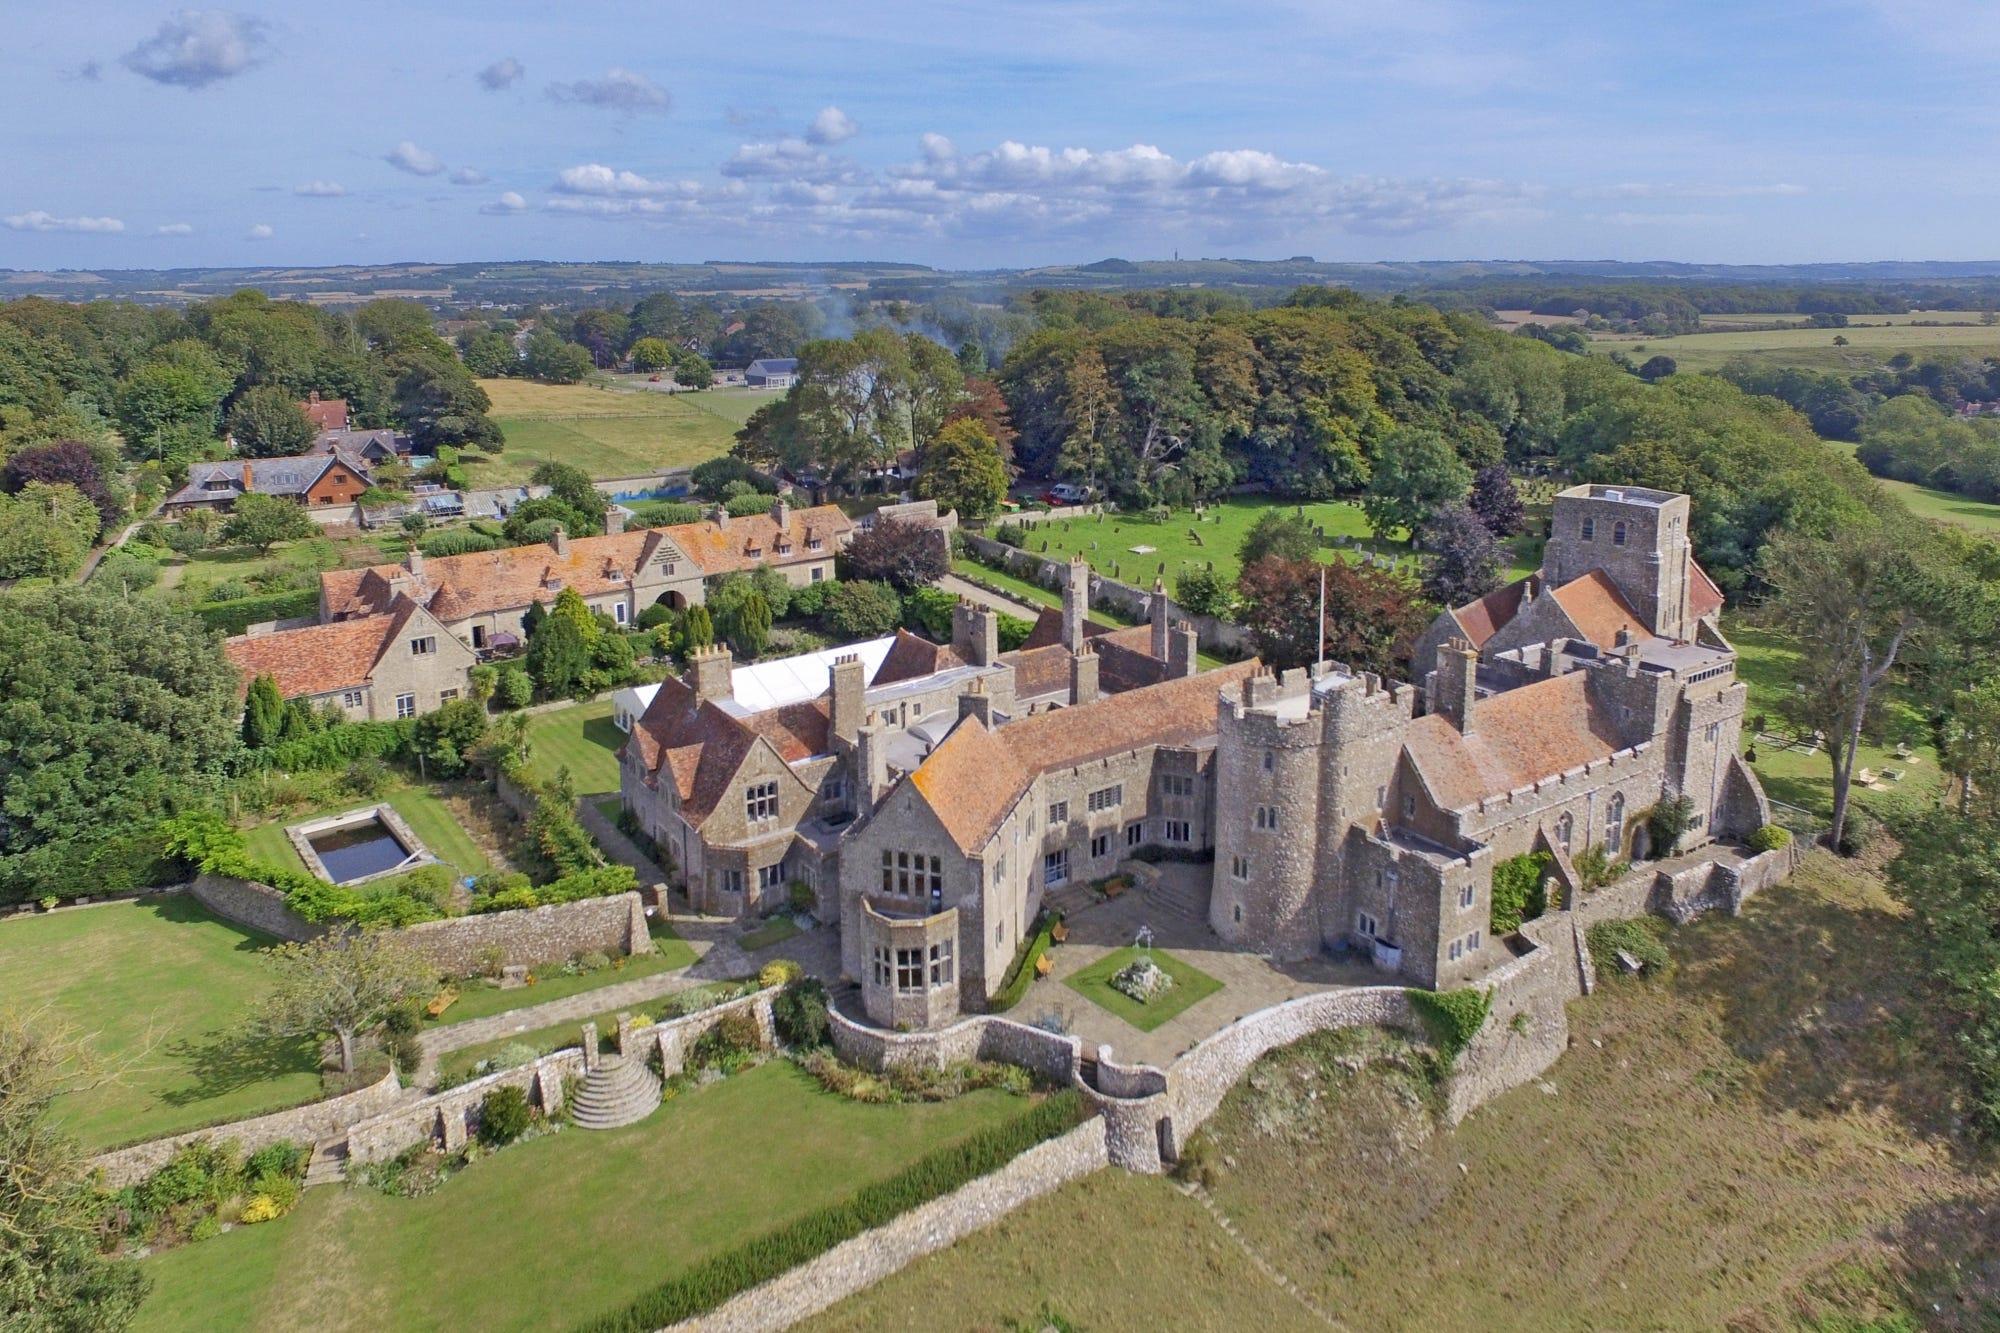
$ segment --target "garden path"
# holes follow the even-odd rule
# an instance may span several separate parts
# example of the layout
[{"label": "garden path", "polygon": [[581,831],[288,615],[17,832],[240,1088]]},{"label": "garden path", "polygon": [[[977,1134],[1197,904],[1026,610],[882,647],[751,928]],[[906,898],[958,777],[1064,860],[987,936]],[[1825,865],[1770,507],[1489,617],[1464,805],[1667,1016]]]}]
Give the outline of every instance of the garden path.
[{"label": "garden path", "polygon": [[943,590],[1004,613],[1033,621],[1043,609],[1023,600],[999,594],[978,586],[958,575],[948,573],[939,579],[937,586]]}]

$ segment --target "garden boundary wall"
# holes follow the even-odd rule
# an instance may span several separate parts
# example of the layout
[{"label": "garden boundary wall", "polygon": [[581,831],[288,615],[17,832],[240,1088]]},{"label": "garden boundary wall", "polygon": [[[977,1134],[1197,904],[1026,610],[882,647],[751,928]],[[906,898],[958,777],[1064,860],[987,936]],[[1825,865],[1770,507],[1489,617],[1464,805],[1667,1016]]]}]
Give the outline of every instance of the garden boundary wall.
[{"label": "garden boundary wall", "polygon": [[1079,1037],[1053,1033],[1008,1019],[987,1015],[970,1017],[939,1030],[897,1033],[859,1023],[834,1007],[830,1011],[830,1034],[834,1047],[845,1061],[878,1070],[896,1067],[942,1068],[976,1059],[1020,1065],[1045,1082],[1061,1086],[1074,1085],[1081,1067],[1082,1042]]},{"label": "garden boundary wall", "polygon": [[[448,918],[397,929],[389,933],[421,954],[441,971],[454,976],[485,974],[496,950],[503,966],[531,966],[568,959],[582,953],[638,954],[653,947],[642,900],[636,891],[546,906]],[[204,873],[188,892],[217,916],[286,941],[308,940],[327,934],[328,927],[304,920],[285,903],[284,896],[268,885]]]},{"label": "garden boundary wall", "polygon": [[383,1112],[401,1098],[401,1086],[393,1068],[379,1082],[343,1095],[252,1118],[189,1131],[106,1152],[91,1159],[91,1166],[103,1171],[105,1183],[115,1189],[152,1175],[184,1145],[205,1141],[228,1142],[247,1153],[273,1143],[287,1141],[315,1144]]},{"label": "garden boundary wall", "polygon": [[[986,563],[996,563],[1015,576],[1025,578],[1039,586],[1055,590],[1066,575],[1067,562],[1049,558],[976,534],[964,533],[965,546]],[[1242,656],[1255,651],[1254,639],[1244,627],[1188,611],[1169,599],[1169,620],[1185,621],[1195,629],[1199,647],[1208,652]],[[1093,607],[1102,607],[1132,621],[1145,621],[1150,613],[1151,591],[1092,570],[1090,602]]]},{"label": "garden boundary wall", "polygon": [[997,1170],[835,1246],[823,1254],[729,1300],[707,1314],[672,1327],[704,1333],[766,1333],[791,1326],[888,1277],[912,1263],[994,1223],[1022,1205],[1103,1168],[1107,1161],[1103,1119],[1092,1117],[1062,1135],[1030,1148]]}]

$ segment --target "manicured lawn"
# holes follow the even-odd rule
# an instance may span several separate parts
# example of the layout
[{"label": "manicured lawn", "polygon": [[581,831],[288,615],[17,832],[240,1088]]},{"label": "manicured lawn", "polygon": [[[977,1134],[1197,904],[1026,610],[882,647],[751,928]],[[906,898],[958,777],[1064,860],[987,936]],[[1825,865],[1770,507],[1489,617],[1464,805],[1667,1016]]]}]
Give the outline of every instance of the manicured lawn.
[{"label": "manicured lawn", "polygon": [[600,971],[567,976],[554,969],[548,976],[540,976],[532,987],[508,989],[481,985],[461,987],[460,995],[437,1021],[439,1027],[585,993],[615,984],[679,970],[693,964],[696,956],[691,946],[674,933],[670,925],[655,923],[652,928],[655,950],[623,959],[622,965]]},{"label": "manicured lawn", "polygon": [[1922,486],[1914,483],[1877,477],[1877,483],[1900,498],[1913,513],[1921,517],[1966,528],[1986,537],[2000,537],[2000,506],[1943,490]]},{"label": "manicured lawn", "polygon": [[1140,956],[1142,950],[1133,945],[1116,950],[1065,979],[1065,984],[1104,1009],[1142,1031],[1152,1031],[1209,995],[1222,989],[1222,983],[1184,960],[1162,950],[1151,950],[1154,962],[1174,980],[1174,986],[1150,1003],[1142,1003],[1112,988],[1109,983],[1116,974]]},{"label": "manicured lawn", "polygon": [[777,944],[798,934],[800,930],[789,915],[780,914],[772,917],[759,926],[741,936],[740,943],[745,950],[753,952]]},{"label": "manicured lawn", "polygon": [[505,1150],[420,1199],[390,1198],[360,1187],[311,1189],[296,1212],[282,1221],[239,1230],[144,1261],[156,1285],[135,1326],[142,1329],[246,1328],[565,1328],[614,1309],[695,1262],[843,1198],[932,1151],[1021,1114],[1023,1100],[988,1090],[943,1103],[875,1107],[835,1097],[787,1062],[775,1061],[672,1100],[642,1123],[609,1132],[570,1131]]},{"label": "manicured lawn", "polygon": [[236,1041],[271,984],[261,951],[271,941],[209,915],[191,899],[175,896],[18,917],[0,924],[0,997],[31,1012],[43,1009],[87,1039],[113,1080],[70,1095],[57,1104],[59,1120],[89,1148],[100,1149],[314,1100],[321,1091],[312,1042],[250,1038]]},{"label": "manicured lawn", "polygon": [[620,777],[616,753],[626,738],[611,721],[611,702],[607,699],[572,706],[540,714],[530,720],[528,734],[531,746],[530,769],[537,777],[552,778],[560,767],[568,766],[579,795],[619,791]]},{"label": "manicured lawn", "polygon": [[[406,821],[431,853],[463,875],[480,875],[492,867],[464,829],[436,796],[423,788],[400,788],[384,798]],[[379,802],[360,800],[342,802],[321,810],[287,815],[245,831],[250,853],[259,859],[303,871],[305,867],[284,831],[290,826],[317,816],[366,808]]]},{"label": "manicured lawn", "polygon": [[460,459],[473,486],[522,485],[542,461],[560,461],[582,468],[596,479],[635,476],[693,465],[728,451],[736,426],[723,417],[692,404],[691,396],[642,391],[621,391],[590,385],[555,386],[509,379],[480,381],[494,401],[491,415],[506,436],[505,450],[495,455],[468,449]]}]

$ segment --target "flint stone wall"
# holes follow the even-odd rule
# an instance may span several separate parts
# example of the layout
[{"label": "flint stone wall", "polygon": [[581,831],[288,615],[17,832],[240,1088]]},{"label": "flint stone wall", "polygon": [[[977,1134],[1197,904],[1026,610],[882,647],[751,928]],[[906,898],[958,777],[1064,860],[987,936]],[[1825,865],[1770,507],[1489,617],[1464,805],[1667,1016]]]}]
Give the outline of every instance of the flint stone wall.
[{"label": "flint stone wall", "polygon": [[1004,1166],[881,1226],[841,1243],[819,1257],[735,1297],[708,1314],[672,1327],[704,1333],[759,1333],[785,1329],[886,1278],[910,1264],[996,1222],[1021,1205],[1102,1168],[1107,1162],[1103,1120],[1094,1118],[1055,1138],[1029,1149]]},{"label": "flint stone wall", "polygon": [[327,933],[325,926],[306,921],[287,905],[283,895],[273,888],[259,883],[204,873],[192,882],[187,893],[211,913],[233,923],[281,940],[293,942],[311,940]]},{"label": "flint stone wall", "polygon": [[835,1009],[830,1012],[832,1042],[843,1060],[879,1071],[899,1065],[938,1069],[975,1059],[1019,1065],[1046,1082],[1068,1087],[1074,1082],[1081,1063],[1081,1038],[1052,1033],[994,1015],[973,1016],[940,1030],[900,1033],[864,1026]]},{"label": "flint stone wall", "polygon": [[398,938],[424,955],[439,970],[452,975],[468,975],[486,970],[483,955],[494,949],[501,951],[506,965],[530,966],[567,959],[579,953],[633,954],[648,951],[652,946],[640,895],[629,893],[533,908],[464,916],[417,924],[395,932]]},{"label": "flint stone wall", "polygon": [[230,1142],[246,1153],[273,1143],[285,1141],[316,1143],[376,1115],[398,1100],[401,1086],[393,1069],[379,1082],[348,1094],[249,1119],[181,1133],[101,1154],[91,1159],[91,1165],[103,1171],[106,1184],[115,1188],[138,1181],[158,1170],[181,1146],[202,1141]]}]

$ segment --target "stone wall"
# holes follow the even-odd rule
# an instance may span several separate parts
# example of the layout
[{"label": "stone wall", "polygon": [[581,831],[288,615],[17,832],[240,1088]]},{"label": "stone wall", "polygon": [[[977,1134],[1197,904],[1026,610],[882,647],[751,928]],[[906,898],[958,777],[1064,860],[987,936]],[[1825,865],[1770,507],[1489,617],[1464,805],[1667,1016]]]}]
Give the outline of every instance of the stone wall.
[{"label": "stone wall", "polygon": [[975,1016],[938,1031],[899,1033],[862,1025],[836,1009],[831,1012],[831,1036],[836,1050],[845,1061],[877,1070],[900,1066],[940,1068],[973,1060],[997,1061],[1021,1066],[1046,1082],[1066,1087],[1073,1083],[1081,1062],[1081,1038],[1049,1032],[998,1016]]},{"label": "stone wall", "polygon": [[674,1327],[706,1333],[760,1333],[787,1328],[886,1278],[910,1264],[996,1222],[1019,1206],[1102,1168],[1107,1162],[1104,1121],[1093,1118],[1062,1135],[1029,1149],[1004,1166],[875,1229],[837,1245],[823,1255],[729,1300],[710,1313]]},{"label": "stone wall", "polygon": [[[981,560],[1004,568],[1007,572],[1053,590],[1065,576],[1068,562],[1037,554],[966,531],[961,534],[967,548]],[[1196,632],[1199,647],[1217,654],[1245,656],[1255,651],[1254,639],[1243,627],[1191,612],[1175,603],[1170,604],[1170,620],[1187,622]],[[1091,582],[1091,604],[1135,621],[1147,620],[1150,610],[1150,589],[1130,584],[1095,570]]]},{"label": "stone wall", "polygon": [[157,1170],[183,1145],[204,1141],[227,1141],[246,1153],[282,1140],[312,1144],[383,1112],[400,1098],[400,1085],[393,1069],[380,1082],[344,1095],[253,1118],[181,1133],[101,1154],[91,1160],[91,1165],[103,1171],[106,1185],[115,1188],[137,1181]]},{"label": "stone wall", "polygon": [[211,913],[233,923],[284,941],[302,941],[316,938],[327,933],[327,927],[306,921],[287,905],[283,895],[273,888],[258,883],[204,873],[194,880],[187,892]]},{"label": "stone wall", "polygon": [[634,954],[652,948],[642,901],[636,891],[617,895],[527,909],[463,916],[419,924],[396,932],[398,937],[429,959],[439,970],[451,975],[469,975],[488,971],[487,951],[498,949],[506,965],[530,966],[567,959],[579,953]]}]

